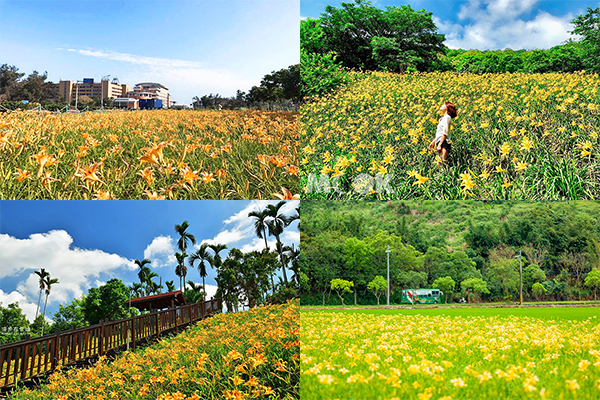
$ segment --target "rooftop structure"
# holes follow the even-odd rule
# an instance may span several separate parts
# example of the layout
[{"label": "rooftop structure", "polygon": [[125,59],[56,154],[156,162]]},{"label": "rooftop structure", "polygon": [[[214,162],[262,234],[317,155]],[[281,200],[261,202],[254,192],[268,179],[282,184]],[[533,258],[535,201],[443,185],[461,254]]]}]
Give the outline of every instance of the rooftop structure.
[{"label": "rooftop structure", "polygon": [[167,88],[163,85],[159,83],[149,82],[143,82],[135,85],[133,89],[127,93],[127,97],[136,99],[141,100],[161,100],[163,107],[169,108],[171,105],[171,97],[169,93]]}]

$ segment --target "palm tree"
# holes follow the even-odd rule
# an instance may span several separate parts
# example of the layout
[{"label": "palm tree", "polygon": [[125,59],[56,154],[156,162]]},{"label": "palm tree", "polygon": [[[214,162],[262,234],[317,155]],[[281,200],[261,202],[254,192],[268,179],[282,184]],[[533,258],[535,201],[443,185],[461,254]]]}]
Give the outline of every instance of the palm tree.
[{"label": "palm tree", "polygon": [[172,292],[176,290],[176,288],[173,280],[169,281],[166,281],[165,284],[167,286],[167,290],[168,292]]},{"label": "palm tree", "polygon": [[146,276],[145,282],[146,286],[146,293],[147,295],[151,295],[152,293],[157,291],[158,289],[162,287],[162,285],[159,285],[152,281],[153,278],[159,276],[157,273],[152,271],[153,272],[149,272]]},{"label": "palm tree", "polygon": [[268,209],[265,209],[261,211],[253,211],[248,214],[249,217],[255,217],[256,219],[254,224],[255,230],[256,235],[260,238],[264,238],[265,244],[265,248],[268,249],[267,236],[267,230],[268,226],[267,225],[269,216]]},{"label": "palm tree", "polygon": [[186,291],[184,287],[182,290],[183,282],[183,277],[188,274],[187,273],[187,268],[185,265],[185,259],[188,255],[184,252],[185,253],[180,253],[176,252],[175,254],[178,264],[175,270],[176,275],[180,277],[180,290]]},{"label": "palm tree", "polygon": [[208,244],[204,242],[197,251],[191,255],[188,261],[191,268],[195,268],[193,265],[195,261],[200,261],[200,264],[198,266],[199,275],[203,278],[203,289],[206,294],[205,283],[205,278],[207,275],[206,263],[211,265],[210,261],[211,257],[208,251],[207,252]]},{"label": "palm tree", "polygon": [[133,262],[139,267],[138,276],[138,277],[142,286],[146,284],[148,275],[151,271],[149,267],[145,265],[150,263],[152,262],[148,259],[138,260],[137,259]]},{"label": "palm tree", "polygon": [[144,295],[144,291],[143,286],[141,283],[134,282],[129,288],[131,292],[137,296],[142,296]]},{"label": "palm tree", "polygon": [[41,336],[43,336],[44,324],[45,318],[45,314],[47,303],[48,298],[51,290],[51,286],[54,284],[59,283],[59,282],[58,278],[50,279],[50,274],[48,274],[46,278],[45,284],[46,288],[45,292],[46,296],[44,309],[42,321],[42,327]]},{"label": "palm tree", "polygon": [[[269,234],[275,236],[278,245],[281,243],[280,237],[283,232],[284,228],[290,224],[290,218],[284,215],[279,213],[280,208],[286,204],[286,201],[281,200],[276,205],[268,204],[267,207],[268,214],[271,219],[267,224],[269,232]],[[282,252],[279,245],[278,250],[284,278],[284,282],[287,283],[287,276],[284,264]]]},{"label": "palm tree", "polygon": [[205,293],[202,291],[202,287],[200,285],[196,285],[193,281],[189,280],[188,279],[187,283],[190,287],[190,291],[186,292],[186,301],[193,304],[194,303],[198,302],[198,300],[205,297]]},{"label": "palm tree", "polygon": [[186,231],[189,226],[189,224],[187,220],[180,225],[175,225],[174,229],[176,233],[180,235],[180,237],[177,243],[178,247],[183,254],[186,251],[188,243],[196,244],[196,240],[193,234]]},{"label": "palm tree", "polygon": [[213,257],[213,262],[212,266],[217,268],[221,267],[222,259],[219,253],[223,250],[227,249],[227,246],[223,244],[212,244],[208,246],[212,249],[215,254]]},{"label": "palm tree", "polygon": [[37,319],[41,298],[42,292],[45,288],[45,280],[50,274],[43,268],[41,268],[40,271],[35,271],[35,272],[39,277],[39,284],[40,290],[37,307],[36,311],[36,315],[34,320]]}]

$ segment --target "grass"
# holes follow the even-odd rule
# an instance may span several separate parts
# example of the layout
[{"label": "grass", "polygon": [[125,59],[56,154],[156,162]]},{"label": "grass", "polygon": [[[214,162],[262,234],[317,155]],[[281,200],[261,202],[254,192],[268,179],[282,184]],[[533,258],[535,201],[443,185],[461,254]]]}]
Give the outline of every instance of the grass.
[{"label": "grass", "polygon": [[196,400],[206,398],[245,399],[255,398],[276,399],[297,399],[299,395],[299,313],[297,301],[286,305],[262,307],[239,313],[219,314],[192,326],[179,335],[165,338],[147,348],[127,352],[109,364],[102,358],[95,366],[85,369],[71,369],[53,374],[48,383],[35,390],[21,388],[11,393],[9,398],[14,400],[35,399],[129,399]]},{"label": "grass", "polygon": [[536,309],[487,309],[482,310],[364,310],[322,311],[302,310],[301,315],[301,399],[408,399],[431,400],[486,399],[596,399],[600,393],[600,319],[596,308],[585,308],[573,316],[567,313],[575,309],[559,309],[559,314],[549,318]]},{"label": "grass", "polygon": [[452,308],[394,309],[366,309],[338,310],[322,310],[326,312],[355,313],[360,313],[376,315],[401,315],[412,316],[416,315],[429,316],[468,317],[506,317],[510,316],[538,318],[545,319],[558,320],[562,319],[567,320],[583,321],[589,318],[598,317],[600,314],[600,307],[554,307],[550,308],[544,307],[516,308],[499,308]]},{"label": "grass", "polygon": [[299,192],[297,153],[299,134],[299,118],[297,113],[252,111],[195,111],[154,110],[134,112],[119,112],[49,115],[17,111],[0,116],[0,199],[180,199],[184,200],[215,199],[274,199],[280,197],[291,197]]}]

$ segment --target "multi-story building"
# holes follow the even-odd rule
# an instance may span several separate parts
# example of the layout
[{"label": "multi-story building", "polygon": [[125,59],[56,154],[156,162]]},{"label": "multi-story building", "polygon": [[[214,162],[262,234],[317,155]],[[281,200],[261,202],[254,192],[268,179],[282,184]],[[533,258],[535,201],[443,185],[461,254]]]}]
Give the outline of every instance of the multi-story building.
[{"label": "multi-story building", "polygon": [[104,80],[97,82],[90,78],[91,79],[84,79],[83,82],[65,81],[60,81],[58,89],[59,96],[63,98],[65,102],[70,103],[76,96],[87,96],[93,98],[111,98],[126,97],[128,92],[130,91],[130,86],[126,84],[122,84],[115,80],[112,81]]},{"label": "multi-story building", "polygon": [[127,93],[127,97],[136,99],[140,100],[149,99],[157,99],[162,101],[162,106],[165,108],[169,108],[171,105],[171,97],[166,87],[159,83],[147,82],[136,84],[133,89]]}]

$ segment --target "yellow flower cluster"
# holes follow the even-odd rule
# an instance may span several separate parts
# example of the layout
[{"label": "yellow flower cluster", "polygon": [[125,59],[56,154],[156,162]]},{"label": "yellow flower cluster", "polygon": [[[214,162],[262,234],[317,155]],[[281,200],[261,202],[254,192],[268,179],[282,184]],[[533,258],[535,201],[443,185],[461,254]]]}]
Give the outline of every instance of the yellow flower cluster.
[{"label": "yellow flower cluster", "polygon": [[219,314],[196,325],[173,337],[161,339],[157,344],[145,349],[126,353],[109,364],[103,357],[94,367],[54,373],[49,379],[50,383],[36,390],[16,390],[10,395],[13,400],[36,399],[92,399],[97,400],[130,399],[191,400],[212,398],[235,399],[299,399],[299,306],[297,301],[280,306],[261,307],[240,313]]},{"label": "yellow flower cluster", "polygon": [[354,398],[485,399],[528,398],[559,399],[600,398],[600,323],[595,316],[582,321],[569,321],[512,316],[508,317],[493,316],[461,317],[414,315],[377,315],[371,313],[302,311],[301,316],[301,399],[317,399]]},{"label": "yellow flower cluster", "polygon": [[[320,197],[309,190],[310,175],[333,174],[349,189],[356,175],[368,172],[373,176],[389,174],[393,176],[391,183],[392,192],[384,195],[389,198],[461,199],[468,197],[484,199],[529,199],[600,198],[600,156],[593,150],[599,146],[600,120],[600,77],[596,74],[487,74],[421,73],[397,74],[377,72],[366,73],[352,72],[352,83],[338,92],[318,98],[304,106],[301,112],[301,182],[310,196]],[[428,149],[428,145],[434,138],[439,117],[439,108],[447,100],[457,105],[458,117],[452,120],[449,133],[452,146],[449,168],[441,168],[437,151]]]},{"label": "yellow flower cluster", "polygon": [[297,150],[299,143],[299,118],[298,113],[250,111],[197,111],[153,110],[153,111],[70,114],[40,114],[18,111],[3,115],[0,121],[0,199],[11,199],[260,199],[287,198],[299,193]]}]

